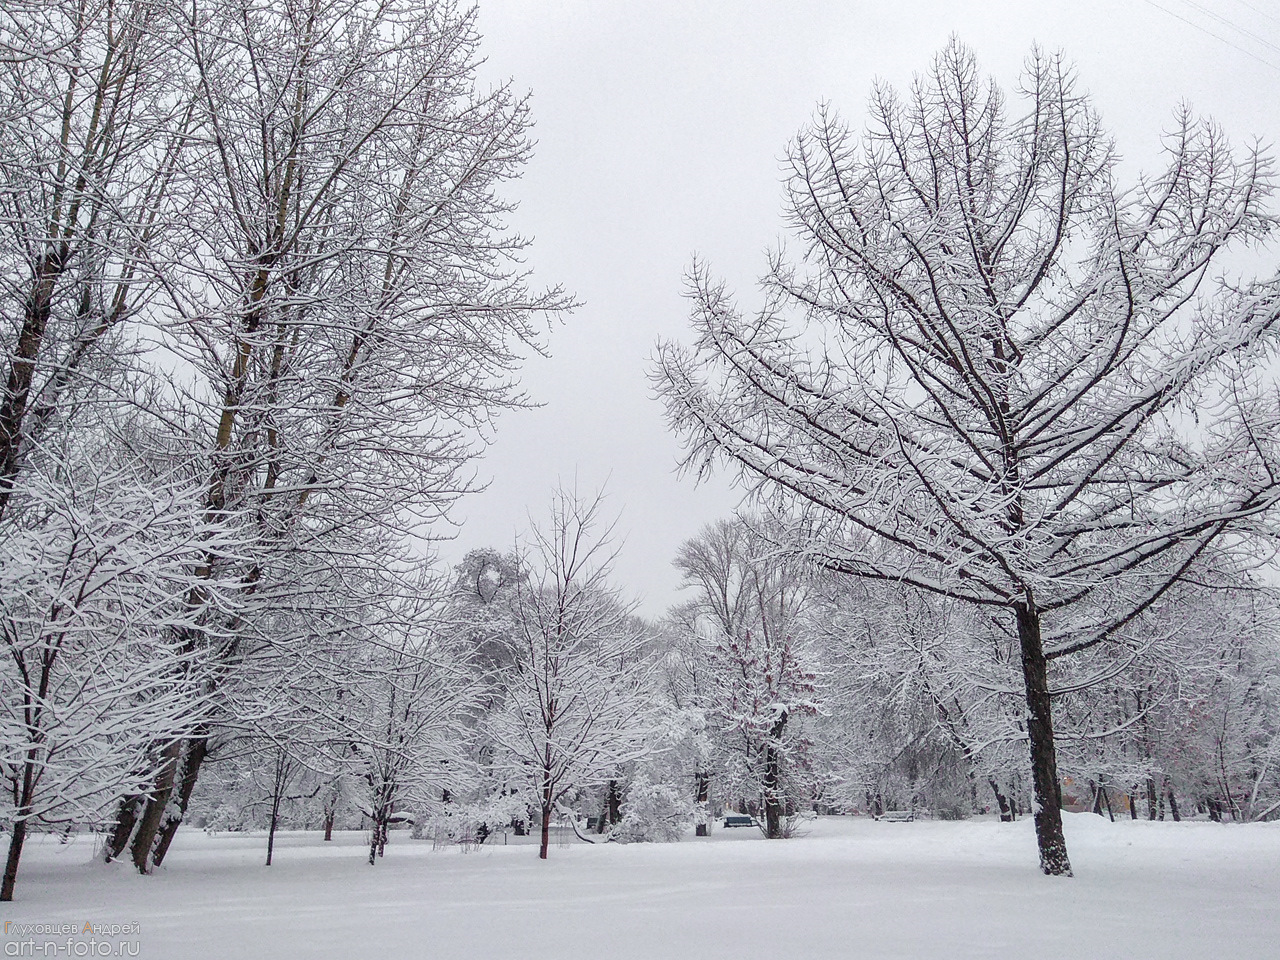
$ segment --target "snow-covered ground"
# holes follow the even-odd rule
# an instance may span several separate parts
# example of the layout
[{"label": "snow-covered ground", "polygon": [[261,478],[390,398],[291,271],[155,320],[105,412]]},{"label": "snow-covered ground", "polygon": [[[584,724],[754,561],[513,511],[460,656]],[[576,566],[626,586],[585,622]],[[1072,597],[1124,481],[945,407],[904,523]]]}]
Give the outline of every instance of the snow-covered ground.
[{"label": "snow-covered ground", "polygon": [[[711,838],[664,845],[555,845],[544,863],[528,845],[441,849],[394,833],[384,861],[370,869],[359,833],[325,845],[316,834],[286,834],[277,840],[275,866],[263,867],[264,836],[181,831],[162,871],[144,879],[124,865],[91,863],[93,840],[35,839],[23,859],[15,904],[5,904],[0,920],[30,923],[138,923],[138,931],[109,941],[139,941],[139,957],[161,960],[445,958],[547,960],[638,958],[930,958],[1187,960],[1280,957],[1280,826],[1118,821],[1068,814],[1067,834],[1076,878],[1046,879],[1036,869],[1031,824],[986,821],[889,823],[831,817],[807,824],[798,840],[767,842],[753,829],[721,830]],[[17,955],[13,932],[1,938],[6,956]]]}]

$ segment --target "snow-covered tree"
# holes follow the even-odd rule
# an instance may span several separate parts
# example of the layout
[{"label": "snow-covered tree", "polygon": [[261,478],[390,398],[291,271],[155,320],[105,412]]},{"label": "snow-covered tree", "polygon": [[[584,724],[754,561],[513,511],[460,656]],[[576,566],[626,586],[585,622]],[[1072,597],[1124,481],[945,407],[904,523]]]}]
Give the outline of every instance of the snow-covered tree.
[{"label": "snow-covered tree", "polygon": [[687,652],[705,659],[700,703],[722,740],[721,765],[731,788],[759,798],[769,839],[783,836],[783,816],[795,792],[786,788],[789,780],[803,768],[807,739],[797,731],[797,720],[818,712],[818,679],[803,631],[802,616],[809,581],[803,564],[779,554],[772,543],[742,520],[715,522],[682,546],[674,563],[684,576],[684,586],[695,589],[685,619],[702,640],[702,651],[692,648]]},{"label": "snow-covered tree", "polygon": [[[319,0],[249,5],[219,1],[181,11],[181,50],[193,92],[192,121],[181,164],[183,215],[165,263],[167,299],[153,324],[154,336],[189,376],[188,395],[176,398],[186,453],[203,473],[207,514],[252,541],[231,567],[255,605],[227,628],[251,638],[269,632],[260,621],[291,605],[314,607],[331,568],[372,556],[390,567],[401,561],[406,533],[442,516],[470,483],[466,469],[495,410],[523,402],[512,377],[520,349],[538,347],[537,318],[569,306],[562,293],[531,291],[522,257],[528,242],[503,226],[510,205],[497,192],[528,156],[526,103],[507,86],[478,90],[475,15],[441,1],[404,6],[364,0]],[[145,873],[161,861],[196,781],[208,744],[199,734],[172,748],[171,766],[147,793],[128,839],[132,860]],[[238,643],[225,651],[215,687],[235,686],[244,650]],[[326,601],[337,606],[352,595],[338,593]]]},{"label": "snow-covered tree", "polygon": [[160,238],[173,219],[175,183],[190,119],[174,21],[165,5],[133,0],[29,0],[0,8],[0,316],[6,317],[0,338],[0,513],[3,518],[32,445],[66,427],[67,418],[101,386],[101,370],[133,339],[125,330],[156,291]]},{"label": "snow-covered tree", "polygon": [[746,317],[701,264],[691,272],[695,348],[662,344],[657,379],[671,422],[687,437],[687,464],[702,469],[727,459],[793,529],[792,548],[835,571],[898,582],[1004,613],[1016,632],[1027,719],[1041,867],[1048,874],[1069,875],[1052,720],[1050,663],[1107,643],[1175,584],[1213,542],[1264,523],[1280,493],[1276,463],[1280,416],[1259,362],[1272,347],[1280,308],[1280,284],[1212,279],[1222,254],[1271,234],[1269,163],[1255,150],[1235,153],[1219,128],[1181,111],[1164,143],[1167,166],[1126,191],[1116,184],[1116,150],[1062,57],[1031,53],[1014,102],[980,76],[973,54],[954,41],[904,98],[885,85],[872,93],[870,129],[861,138],[825,108],[789,149],[788,220],[801,246],[797,258],[775,254],[765,279],[766,304]]},{"label": "snow-covered tree", "polygon": [[[187,734],[208,710],[206,650],[218,640],[208,607],[234,610],[234,590],[192,573],[193,564],[226,544],[202,523],[199,490],[175,477],[149,475],[143,464],[114,462],[109,450],[81,448],[56,458],[45,448],[38,467],[29,465],[11,491],[10,507],[0,525],[0,779],[4,786],[0,808],[12,831],[0,900],[12,900],[24,840],[30,825],[97,824],[108,807],[145,784],[164,762],[154,745]],[[192,589],[205,594],[201,609],[188,602]]]},{"label": "snow-covered tree", "polygon": [[534,528],[521,563],[528,577],[517,582],[517,628],[510,640],[513,669],[507,683],[502,713],[492,725],[509,781],[517,783],[539,813],[541,832],[540,858],[547,857],[551,823],[560,802],[573,791],[607,781],[620,766],[643,755],[651,748],[646,687],[652,667],[647,652],[648,634],[608,580],[615,551],[612,525],[601,527],[602,495],[586,499],[560,490],[554,495],[548,525]]}]

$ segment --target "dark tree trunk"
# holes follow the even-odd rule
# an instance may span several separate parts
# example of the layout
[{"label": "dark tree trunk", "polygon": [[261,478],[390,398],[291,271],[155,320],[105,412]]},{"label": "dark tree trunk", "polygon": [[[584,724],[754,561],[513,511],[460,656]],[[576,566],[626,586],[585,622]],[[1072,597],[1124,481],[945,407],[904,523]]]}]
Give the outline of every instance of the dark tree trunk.
[{"label": "dark tree trunk", "polygon": [[177,830],[183,820],[196,784],[201,767],[207,756],[209,741],[205,735],[186,741],[181,777],[177,785],[176,803],[171,805],[169,815],[162,824],[152,857],[153,866],[161,866]]},{"label": "dark tree trunk", "polygon": [[541,829],[539,858],[545,860],[548,856],[550,829],[552,811],[549,805],[545,805],[541,810]]},{"label": "dark tree trunk", "polygon": [[782,838],[782,820],[784,812],[781,794],[781,759],[779,745],[787,720],[787,714],[784,710],[770,729],[764,748],[764,775],[763,779],[764,799],[765,834],[768,839]]},{"label": "dark tree trunk", "polygon": [[1181,820],[1179,809],[1177,805],[1176,797],[1172,786],[1168,787],[1168,796],[1169,806],[1172,817],[1175,822],[1180,822]]},{"label": "dark tree trunk", "polygon": [[1029,601],[1017,605],[1015,610],[1022,657],[1027,709],[1027,720],[1036,807],[1034,817],[1042,872],[1052,876],[1071,876],[1072,872],[1066,847],[1061,814],[1061,795],[1056,763],[1056,756],[1046,661],[1042,644],[1039,613]]},{"label": "dark tree trunk", "polygon": [[37,361],[51,315],[56,282],[65,269],[71,251],[67,243],[60,243],[57,249],[46,254],[37,266],[30,290],[23,305],[23,320],[15,350],[11,356],[9,371],[0,400],[0,518],[4,513],[12,493],[22,453],[22,431]]},{"label": "dark tree trunk", "polygon": [[695,835],[701,837],[708,837],[708,825],[705,819],[707,812],[707,805],[709,798],[709,786],[710,776],[705,772],[698,772],[695,776],[695,801],[699,806],[702,818],[696,826]]},{"label": "dark tree trunk", "polygon": [[1137,821],[1138,817],[1136,806],[1136,801],[1133,790],[1131,790],[1128,795],[1129,809],[1131,816],[1131,820]]},{"label": "dark tree trunk", "polygon": [[382,812],[377,810],[372,818],[371,840],[368,861],[371,866],[375,865],[378,855],[380,847],[380,835],[382,827]]},{"label": "dark tree trunk", "polygon": [[277,830],[278,820],[278,803],[273,802],[269,823],[269,829],[267,850],[265,864],[268,867],[272,865],[275,835]]},{"label": "dark tree trunk", "polygon": [[999,785],[994,778],[989,778],[988,783],[996,799],[1001,822],[1013,822],[1015,818],[1010,800],[1002,791]]},{"label": "dark tree trunk", "polygon": [[277,753],[270,814],[267,852],[265,866],[272,866],[274,842],[279,820],[279,811],[285,787],[289,777],[289,768],[287,755],[283,749],[279,749]]},{"label": "dark tree trunk", "polygon": [[109,863],[119,856],[129,844],[138,821],[138,815],[145,802],[145,797],[135,796],[121,801],[114,824],[108,837],[104,849],[104,860]]},{"label": "dark tree trunk", "polygon": [[331,809],[325,811],[324,822],[324,841],[332,841],[332,835],[335,818],[335,811]]},{"label": "dark tree trunk", "polygon": [[15,820],[11,827],[11,836],[3,879],[0,885],[0,902],[9,902],[13,900],[17,874],[21,855],[25,841],[27,822],[25,818]]},{"label": "dark tree trunk", "polygon": [[1092,812],[1097,815],[1102,816],[1105,811],[1111,822],[1115,822],[1115,817],[1104,782],[1100,779],[1095,786],[1093,806]]},{"label": "dark tree trunk", "polygon": [[622,819],[621,810],[621,797],[618,782],[611,779],[608,783],[605,812],[609,825],[613,826],[618,824]]},{"label": "dark tree trunk", "polygon": [[140,873],[147,874],[153,869],[152,853],[172,791],[182,753],[182,741],[176,740],[166,745],[162,754],[163,762],[155,780],[151,794],[146,799],[139,822],[131,842],[131,860]]},{"label": "dark tree trunk", "polygon": [[1155,783],[1153,777],[1148,777],[1146,781],[1146,787],[1148,811],[1148,820],[1153,821],[1157,819],[1157,808],[1158,808]]},{"label": "dark tree trunk", "polygon": [[[546,859],[548,855],[551,817],[553,812],[554,800],[554,785],[551,778],[552,770],[550,748],[548,743],[544,757],[544,779],[541,790],[541,801],[540,812],[541,818],[540,859]],[[610,785],[611,794],[616,790],[616,786],[611,780]]]}]

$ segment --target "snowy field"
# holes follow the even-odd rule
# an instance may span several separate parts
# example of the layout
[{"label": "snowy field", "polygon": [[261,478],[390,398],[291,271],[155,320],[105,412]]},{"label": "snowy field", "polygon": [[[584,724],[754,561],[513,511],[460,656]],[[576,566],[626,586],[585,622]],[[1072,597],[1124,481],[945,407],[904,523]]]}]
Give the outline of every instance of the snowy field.
[{"label": "snowy field", "polygon": [[[264,868],[264,836],[183,830],[159,874],[146,879],[121,864],[92,863],[93,841],[36,839],[23,859],[16,900],[0,919],[28,923],[138,923],[138,932],[109,942],[138,941],[138,956],[159,960],[447,958],[545,960],[637,958],[928,958],[934,960],[974,957],[1163,960],[1280,957],[1280,823],[1249,826],[1107,820],[1067,814],[1067,835],[1077,877],[1053,881],[1037,873],[1031,822],[1003,825],[995,821],[887,823],[831,817],[807,824],[801,839],[767,842],[753,829],[721,830],[710,838],[666,845],[553,845],[549,862],[538,862],[534,846],[432,849],[432,844],[394,833],[384,861],[370,869],[358,832],[325,845],[316,834],[286,834],[277,840],[275,866]],[[9,934],[4,955],[19,955]]]}]

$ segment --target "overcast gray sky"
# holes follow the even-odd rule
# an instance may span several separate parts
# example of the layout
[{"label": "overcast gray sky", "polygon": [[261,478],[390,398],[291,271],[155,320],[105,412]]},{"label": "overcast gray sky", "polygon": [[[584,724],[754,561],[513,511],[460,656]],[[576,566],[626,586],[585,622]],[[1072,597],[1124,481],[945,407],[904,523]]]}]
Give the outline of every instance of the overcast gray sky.
[{"label": "overcast gray sky", "polygon": [[450,563],[475,546],[509,547],[530,515],[541,516],[558,481],[591,493],[604,484],[625,540],[615,577],[650,616],[659,616],[676,597],[675,549],[705,523],[731,512],[738,499],[726,480],[698,486],[674,473],[680,447],[669,434],[645,377],[657,338],[684,336],[687,308],[681,296],[683,273],[695,251],[735,287],[744,306],[751,306],[765,251],[781,237],[781,156],[788,141],[825,99],[860,127],[874,79],[905,88],[953,33],[975,50],[981,65],[1009,91],[1033,42],[1068,54],[1124,156],[1123,176],[1153,165],[1160,138],[1179,100],[1216,119],[1236,142],[1280,139],[1280,3],[1275,0],[982,0],[867,2],[685,0],[478,0],[487,80],[512,78],[518,88],[531,90],[537,148],[523,179],[509,190],[521,204],[514,226],[535,239],[529,261],[541,283],[563,283],[584,305],[548,338],[553,357],[528,361],[521,379],[540,409],[507,413],[480,471],[491,487],[459,504],[460,536],[440,550]]}]

